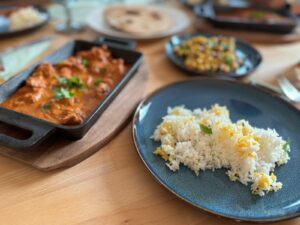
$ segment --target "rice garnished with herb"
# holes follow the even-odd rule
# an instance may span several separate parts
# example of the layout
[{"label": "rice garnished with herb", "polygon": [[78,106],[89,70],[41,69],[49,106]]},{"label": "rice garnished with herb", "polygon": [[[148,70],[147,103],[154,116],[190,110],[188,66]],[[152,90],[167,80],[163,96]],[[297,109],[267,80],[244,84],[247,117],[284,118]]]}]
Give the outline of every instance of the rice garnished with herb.
[{"label": "rice garnished with herb", "polygon": [[167,161],[166,165],[173,171],[179,170],[181,164],[185,165],[198,175],[201,169],[203,171],[208,169],[213,170],[220,168],[227,168],[227,175],[231,181],[240,181],[243,185],[251,184],[251,189],[252,193],[262,196],[271,191],[276,191],[282,188],[282,183],[277,181],[277,178],[274,172],[275,167],[287,163],[289,156],[290,147],[288,142],[282,139],[274,129],[262,129],[251,126],[247,120],[240,120],[234,123],[230,120],[228,108],[215,104],[209,110],[205,109],[196,109],[192,111],[181,106],[168,109],[168,114],[163,118],[163,122],[157,127],[153,135],[154,140],[162,142],[160,146],[153,152]]}]

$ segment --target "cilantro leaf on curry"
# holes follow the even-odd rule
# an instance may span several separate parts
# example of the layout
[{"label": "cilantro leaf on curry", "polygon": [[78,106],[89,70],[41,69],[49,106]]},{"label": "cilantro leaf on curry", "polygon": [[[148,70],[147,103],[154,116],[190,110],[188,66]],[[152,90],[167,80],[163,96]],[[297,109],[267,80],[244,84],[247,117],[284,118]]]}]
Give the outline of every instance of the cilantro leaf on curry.
[{"label": "cilantro leaf on curry", "polygon": [[94,82],[93,87],[95,88],[99,86],[100,84],[101,82],[102,84],[102,80],[100,79],[98,79]]},{"label": "cilantro leaf on curry", "polygon": [[47,113],[48,113],[48,112],[51,108],[51,103],[48,103],[44,104],[41,108],[42,112]]},{"label": "cilantro leaf on curry", "polygon": [[86,59],[82,59],[82,62],[81,60],[82,65],[85,65],[83,66],[88,67],[90,65],[90,61]]},{"label": "cilantro leaf on curry", "polygon": [[56,100],[67,99],[71,99],[73,96],[74,98],[75,92],[62,87],[59,88],[53,88],[52,91],[54,93],[54,97]]},{"label": "cilantro leaf on curry", "polygon": [[56,76],[57,82],[57,87],[52,89],[52,91],[54,94],[54,96],[55,100],[68,99],[70,99],[75,96],[76,92],[76,90],[83,91],[87,90],[86,89],[83,82],[76,76],[69,78],[62,76],[58,76],[57,78]]},{"label": "cilantro leaf on curry", "polygon": [[56,78],[59,86],[66,88],[75,88],[80,89],[84,87],[84,83],[76,76],[74,76],[70,78],[65,77],[61,76],[60,76]]}]

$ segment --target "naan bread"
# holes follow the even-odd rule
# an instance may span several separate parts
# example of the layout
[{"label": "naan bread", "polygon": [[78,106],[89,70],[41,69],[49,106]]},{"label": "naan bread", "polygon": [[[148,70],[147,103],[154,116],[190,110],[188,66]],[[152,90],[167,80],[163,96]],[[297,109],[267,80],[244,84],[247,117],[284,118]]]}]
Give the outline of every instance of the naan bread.
[{"label": "naan bread", "polygon": [[149,35],[157,33],[164,31],[172,26],[171,20],[168,16],[164,15],[162,11],[154,9],[150,7],[136,6],[114,6],[107,8],[104,12],[104,17],[106,22],[112,27],[123,32],[141,35]]}]

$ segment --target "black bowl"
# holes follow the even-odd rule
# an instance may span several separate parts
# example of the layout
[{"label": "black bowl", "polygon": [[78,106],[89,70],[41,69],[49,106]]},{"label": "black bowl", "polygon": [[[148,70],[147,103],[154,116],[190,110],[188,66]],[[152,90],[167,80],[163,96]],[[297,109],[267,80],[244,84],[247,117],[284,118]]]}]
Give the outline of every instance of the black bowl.
[{"label": "black bowl", "polygon": [[189,75],[219,76],[224,77],[224,76],[237,78],[242,77],[248,75],[254,71],[259,66],[262,61],[262,57],[260,53],[253,47],[249,44],[239,40],[236,40],[236,54],[239,58],[243,60],[243,65],[239,67],[236,71],[227,73],[221,72],[208,72],[192,70],[185,65],[183,58],[177,56],[174,51],[174,47],[180,45],[185,41],[189,39],[199,35],[209,37],[215,36],[217,35],[207,34],[198,33],[196,34],[190,34],[178,36],[172,36],[168,43],[166,44],[165,49],[167,55],[172,62],[182,70],[185,71]]},{"label": "black bowl", "polygon": [[[285,34],[293,32],[293,31],[297,25],[297,19],[295,15],[291,13],[288,7],[285,7],[276,9],[265,7],[256,7],[252,6],[244,7],[240,7],[226,6],[214,5],[212,1],[207,1],[203,4],[198,5],[193,8],[195,15],[199,18],[204,19],[216,27],[223,28],[243,30],[252,31],[257,31],[273,33],[281,34]],[[217,16],[218,12],[229,12],[233,10],[237,10],[240,9],[246,9],[261,10],[271,12],[277,14],[291,20],[291,23],[270,23],[258,21],[244,20],[240,20],[233,18],[224,19]]]}]

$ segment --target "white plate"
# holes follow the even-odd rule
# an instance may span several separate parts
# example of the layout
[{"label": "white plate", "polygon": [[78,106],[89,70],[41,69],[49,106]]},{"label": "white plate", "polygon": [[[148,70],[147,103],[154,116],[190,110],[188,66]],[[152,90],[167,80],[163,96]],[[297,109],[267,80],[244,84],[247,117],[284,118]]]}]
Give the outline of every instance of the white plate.
[{"label": "white plate", "polygon": [[190,25],[190,21],[188,17],[185,13],[180,10],[173,7],[158,5],[160,6],[152,5],[150,6],[144,6],[151,8],[155,10],[163,11],[165,15],[169,16],[172,21],[173,25],[168,29],[163,32],[158,33],[149,35],[140,35],[127,33],[116,30],[108,25],[104,20],[103,13],[106,8],[99,8],[91,12],[87,19],[87,25],[94,30],[105,35],[113,37],[122,38],[141,40],[155,39],[164,37],[172,35],[184,30]]}]

